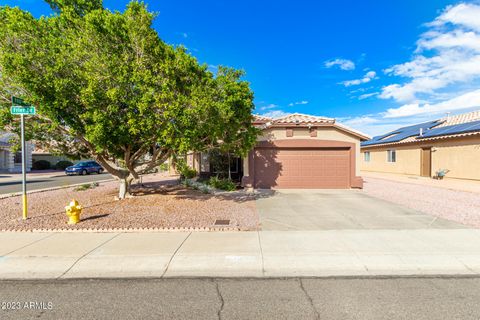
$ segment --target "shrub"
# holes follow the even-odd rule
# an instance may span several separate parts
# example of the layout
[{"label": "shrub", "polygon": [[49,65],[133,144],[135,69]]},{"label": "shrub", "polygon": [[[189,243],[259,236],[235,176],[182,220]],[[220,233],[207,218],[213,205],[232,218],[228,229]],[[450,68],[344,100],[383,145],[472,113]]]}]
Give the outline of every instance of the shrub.
[{"label": "shrub", "polygon": [[84,191],[90,189],[92,189],[99,186],[99,184],[95,182],[96,183],[87,184],[83,184],[75,188],[74,187],[74,191]]},{"label": "shrub", "polygon": [[197,174],[196,170],[192,168],[189,167],[183,159],[178,159],[176,165],[176,167],[181,176],[181,178],[186,179],[190,179],[194,178]]},{"label": "shrub", "polygon": [[45,160],[37,160],[39,161],[35,161],[32,165],[32,169],[35,170],[47,170],[51,168],[51,165],[49,161]]},{"label": "shrub", "polygon": [[160,171],[165,172],[169,171],[169,164],[165,162],[166,163],[163,163],[159,166],[160,170]]},{"label": "shrub", "polygon": [[73,163],[70,161],[64,160],[60,160],[62,161],[57,162],[55,166],[55,169],[58,170],[65,170],[67,167],[72,166],[73,166]]},{"label": "shrub", "polygon": [[220,179],[217,177],[211,177],[208,182],[209,185],[214,188],[227,191],[233,191],[236,189],[236,185],[232,180],[228,179]]}]

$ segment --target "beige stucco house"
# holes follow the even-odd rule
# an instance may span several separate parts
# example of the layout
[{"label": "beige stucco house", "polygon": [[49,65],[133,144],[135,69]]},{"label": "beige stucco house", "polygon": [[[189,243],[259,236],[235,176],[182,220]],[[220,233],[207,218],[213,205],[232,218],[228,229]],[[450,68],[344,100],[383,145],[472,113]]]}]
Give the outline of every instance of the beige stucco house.
[{"label": "beige stucco house", "polygon": [[480,180],[480,110],[454,116],[448,116],[434,121],[401,128],[381,136],[375,137],[368,141],[362,143],[361,170],[380,172],[429,177],[435,177],[440,170],[447,170],[446,178],[451,178]]},{"label": "beige stucco house", "polygon": [[[21,167],[22,162],[21,157],[21,152],[14,152],[12,148],[10,143],[11,139],[15,137],[15,134],[11,133],[4,132],[0,132],[0,172],[13,173],[21,172],[22,168]],[[27,163],[26,165],[27,171],[30,171],[32,166],[32,158],[33,144],[29,142],[26,142],[27,157]]]},{"label": "beige stucco house", "polygon": [[[280,189],[285,188],[312,189],[319,188],[361,188],[364,182],[360,176],[360,142],[370,139],[367,135],[337,123],[335,119],[301,114],[297,113],[274,119],[260,116],[254,116],[254,125],[262,129],[262,134],[258,137],[257,144],[247,157],[240,159],[232,159],[230,166],[231,171],[242,183],[243,187],[252,188]],[[209,153],[193,153],[187,156],[187,164],[194,168],[202,175],[213,175],[215,170],[209,160]]]}]

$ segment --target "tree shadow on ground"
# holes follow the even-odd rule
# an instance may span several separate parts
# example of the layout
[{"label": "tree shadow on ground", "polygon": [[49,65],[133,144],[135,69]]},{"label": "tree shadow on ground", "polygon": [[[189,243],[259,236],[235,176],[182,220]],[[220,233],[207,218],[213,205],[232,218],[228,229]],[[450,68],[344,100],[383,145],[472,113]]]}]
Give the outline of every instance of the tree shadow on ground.
[{"label": "tree shadow on ground", "polygon": [[254,193],[244,190],[240,190],[229,192],[219,192],[214,194],[202,192],[191,187],[188,187],[182,184],[179,179],[172,179],[170,180],[166,180],[132,185],[131,189],[131,193],[134,197],[138,197],[150,195],[170,195],[183,200],[206,201],[213,198],[228,201],[233,201],[239,203],[253,201],[257,199],[270,197],[274,195],[276,191],[270,190],[255,191]]}]

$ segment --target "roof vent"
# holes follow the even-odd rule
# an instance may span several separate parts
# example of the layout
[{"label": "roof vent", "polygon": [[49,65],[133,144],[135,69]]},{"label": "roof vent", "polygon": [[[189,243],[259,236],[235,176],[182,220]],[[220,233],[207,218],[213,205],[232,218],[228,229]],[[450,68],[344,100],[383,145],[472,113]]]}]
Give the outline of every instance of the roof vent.
[{"label": "roof vent", "polygon": [[422,137],[423,135],[423,128],[420,128],[419,131],[419,136]]}]

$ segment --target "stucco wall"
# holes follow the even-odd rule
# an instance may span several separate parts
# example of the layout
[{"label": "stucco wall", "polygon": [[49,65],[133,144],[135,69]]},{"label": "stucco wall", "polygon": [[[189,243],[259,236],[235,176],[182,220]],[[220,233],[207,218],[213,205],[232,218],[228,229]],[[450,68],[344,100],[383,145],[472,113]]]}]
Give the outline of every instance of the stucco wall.
[{"label": "stucco wall", "polygon": [[445,177],[454,178],[469,179],[480,180],[480,138],[476,141],[469,141],[447,142],[435,145],[436,149],[432,153],[432,171],[434,172],[440,169],[447,169],[451,171]]},{"label": "stucco wall", "polygon": [[[309,128],[293,128],[293,137],[287,137],[286,132],[286,128],[273,128],[264,130],[262,135],[256,140],[260,141],[276,140],[291,139],[313,139],[324,140],[343,141],[347,142],[354,143],[356,147],[356,176],[359,176],[360,168],[361,164],[360,153],[360,140],[356,137],[338,129],[331,127],[316,127],[317,137],[311,137]],[[248,160],[247,157],[244,161],[244,172],[248,172]]]},{"label": "stucco wall", "polygon": [[[361,165],[360,166],[361,170],[402,174],[411,175],[420,175],[421,149],[417,147],[389,147],[391,148],[380,149],[362,150],[360,158]],[[387,162],[387,150],[392,149],[396,150],[396,162]],[[370,151],[370,161],[368,162],[364,161],[364,151]]]},{"label": "stucco wall", "polygon": [[[395,146],[376,148],[362,148],[361,157],[361,170],[369,171],[393,173],[413,175],[421,175],[421,147],[432,147],[432,176],[440,169],[446,169],[450,170],[446,177],[454,178],[480,180],[480,137],[474,136],[459,139],[439,140],[435,140],[420,144],[405,146]],[[387,149],[393,149],[397,150],[397,163],[387,163]],[[364,151],[370,151],[370,162],[364,162]]]}]

